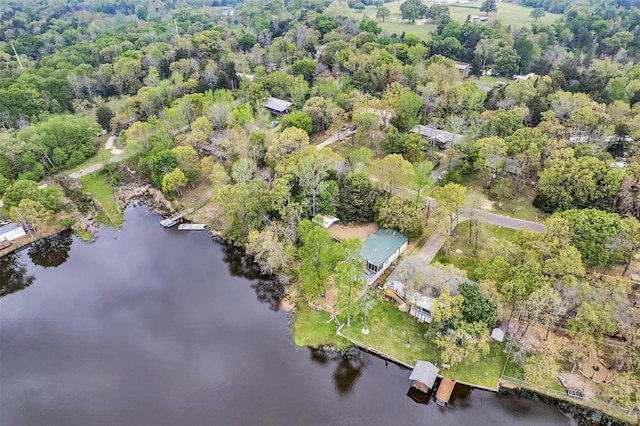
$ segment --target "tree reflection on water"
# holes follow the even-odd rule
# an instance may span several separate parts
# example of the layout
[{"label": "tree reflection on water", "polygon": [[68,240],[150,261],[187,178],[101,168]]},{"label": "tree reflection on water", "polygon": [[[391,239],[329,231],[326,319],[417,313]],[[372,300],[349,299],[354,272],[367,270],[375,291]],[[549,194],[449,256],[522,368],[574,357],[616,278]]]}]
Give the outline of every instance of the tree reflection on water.
[{"label": "tree reflection on water", "polygon": [[52,267],[58,267],[67,261],[69,257],[69,251],[73,241],[72,236],[72,232],[68,230],[46,238],[38,240],[30,245],[28,255],[34,264],[45,268]]},{"label": "tree reflection on water", "polygon": [[31,285],[35,280],[35,276],[27,273],[26,265],[21,261],[16,253],[10,253],[0,259],[0,297],[19,291]]},{"label": "tree reflection on water", "polygon": [[270,308],[275,311],[279,310],[281,301],[284,296],[284,289],[283,285],[270,277],[267,277],[261,274],[259,266],[254,261],[252,257],[245,254],[238,248],[230,245],[223,245],[224,261],[227,265],[232,276],[240,277],[252,281],[251,287],[255,290],[257,298],[260,302],[268,304]]}]

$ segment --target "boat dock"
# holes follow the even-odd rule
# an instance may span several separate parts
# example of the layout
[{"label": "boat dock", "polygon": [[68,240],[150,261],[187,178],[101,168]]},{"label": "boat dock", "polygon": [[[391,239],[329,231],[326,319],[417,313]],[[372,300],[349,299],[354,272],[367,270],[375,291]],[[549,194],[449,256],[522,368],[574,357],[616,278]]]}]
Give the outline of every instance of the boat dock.
[{"label": "boat dock", "polygon": [[456,381],[452,379],[447,377],[443,377],[437,391],[436,398],[436,404],[441,405],[439,406],[444,406],[448,403],[455,385]]},{"label": "boat dock", "polygon": [[178,227],[179,230],[190,231],[201,231],[206,229],[207,225],[205,224],[180,224]]},{"label": "boat dock", "polygon": [[185,215],[190,214],[194,212],[194,208],[187,210],[188,211],[178,213],[168,218],[161,220],[160,223],[164,228],[169,228],[175,226]]}]

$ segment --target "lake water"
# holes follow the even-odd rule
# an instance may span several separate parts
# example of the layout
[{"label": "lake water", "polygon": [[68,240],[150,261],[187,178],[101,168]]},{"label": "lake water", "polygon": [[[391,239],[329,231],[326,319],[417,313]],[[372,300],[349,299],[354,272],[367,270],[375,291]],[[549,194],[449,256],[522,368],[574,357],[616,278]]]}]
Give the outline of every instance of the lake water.
[{"label": "lake water", "polygon": [[419,425],[569,425],[577,422],[554,407],[536,401],[456,386],[449,408],[438,407],[432,399],[427,405],[417,403],[408,396],[410,371],[364,353],[346,360],[294,345],[288,332],[289,316],[279,308],[280,288],[260,277],[254,265],[237,250],[215,242],[205,233],[161,229],[157,218],[144,206],[133,206],[126,210],[124,226],[118,231],[103,227],[96,242],[86,244],[65,233],[0,260],[0,329],[0,424],[4,426],[51,425]]}]

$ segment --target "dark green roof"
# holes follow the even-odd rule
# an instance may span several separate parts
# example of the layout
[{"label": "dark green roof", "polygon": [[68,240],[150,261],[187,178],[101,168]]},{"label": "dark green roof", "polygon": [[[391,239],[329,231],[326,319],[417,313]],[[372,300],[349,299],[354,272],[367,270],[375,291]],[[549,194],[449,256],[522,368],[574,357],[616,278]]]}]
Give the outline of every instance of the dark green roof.
[{"label": "dark green roof", "polygon": [[360,253],[363,258],[375,265],[380,266],[394,253],[404,244],[409,240],[406,237],[397,231],[390,229],[381,229],[370,235],[364,243]]}]

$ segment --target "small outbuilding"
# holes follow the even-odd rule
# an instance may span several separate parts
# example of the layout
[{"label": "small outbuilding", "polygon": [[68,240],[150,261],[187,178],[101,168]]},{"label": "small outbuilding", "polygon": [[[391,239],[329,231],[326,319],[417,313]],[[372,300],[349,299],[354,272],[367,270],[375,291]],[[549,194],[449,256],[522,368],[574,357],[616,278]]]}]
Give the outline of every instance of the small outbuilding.
[{"label": "small outbuilding", "polygon": [[8,241],[12,241],[21,237],[26,234],[23,228],[12,223],[0,226],[0,241],[6,240]]},{"label": "small outbuilding", "polygon": [[335,217],[321,214],[317,214],[311,221],[321,226],[326,229],[327,229],[332,225],[337,222],[339,222],[339,219]]},{"label": "small outbuilding", "polygon": [[493,339],[498,341],[501,342],[504,340],[504,332],[502,329],[498,328],[494,328],[492,331],[491,336]]},{"label": "small outbuilding", "polygon": [[412,387],[413,387],[425,393],[432,389],[438,375],[439,369],[431,363],[426,361],[417,361],[417,362],[409,378],[412,382]]},{"label": "small outbuilding", "polygon": [[268,97],[266,101],[262,104],[271,114],[279,116],[283,116],[290,112],[290,108],[293,104],[287,101],[271,97]]}]

